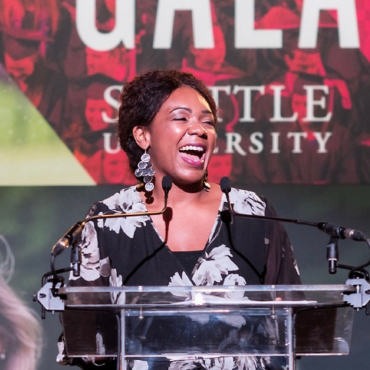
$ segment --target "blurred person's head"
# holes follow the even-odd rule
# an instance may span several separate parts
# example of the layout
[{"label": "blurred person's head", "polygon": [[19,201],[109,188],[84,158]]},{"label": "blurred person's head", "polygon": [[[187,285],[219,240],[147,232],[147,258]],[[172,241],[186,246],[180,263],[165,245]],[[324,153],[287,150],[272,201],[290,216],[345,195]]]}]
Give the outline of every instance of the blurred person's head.
[{"label": "blurred person's head", "polygon": [[323,76],[325,75],[325,71],[319,51],[315,50],[311,50],[309,51],[300,49],[296,49],[291,51],[285,55],[285,61],[288,67],[291,72],[302,73]]},{"label": "blurred person's head", "polygon": [[[110,85],[104,82],[95,81],[90,84],[87,89],[87,97],[85,105],[85,119],[89,126],[92,131],[98,131],[102,130],[107,129],[110,123],[107,120],[107,118],[115,119],[117,116],[117,110],[107,103],[107,102],[104,98],[104,93]],[[106,118],[104,121],[104,117]]]},{"label": "blurred person's head", "polygon": [[3,39],[4,45],[4,61],[6,70],[19,86],[24,93],[27,88],[29,78],[33,75],[37,63],[39,59],[38,52],[39,41],[35,40],[29,40],[15,37],[8,35],[4,35]]},{"label": "blurred person's head", "polygon": [[129,185],[133,185],[137,183],[137,180],[133,174],[130,170],[129,161],[126,153],[122,150],[114,153],[103,152],[102,162],[103,170],[103,182],[109,184],[114,184],[118,185],[120,184]]},{"label": "blurred person's head", "polygon": [[226,45],[224,35],[222,30],[220,26],[216,25],[213,27],[214,43],[214,48],[200,49],[195,48],[193,44],[189,47],[189,52],[193,55],[194,59],[194,66],[199,69],[204,70],[208,72],[214,70],[216,71],[221,68],[222,64],[225,62],[226,52]]},{"label": "blurred person's head", "polygon": [[113,110],[107,103],[104,99],[92,99],[90,98],[86,100],[85,111],[85,117],[88,124],[92,131],[97,131],[105,129],[110,125],[106,122],[104,122],[102,116],[105,111],[110,117]]},{"label": "blurred person's head", "polygon": [[58,0],[0,0],[0,23],[8,27],[21,28],[35,32],[46,34],[46,33],[50,36],[55,35],[58,30],[60,18],[61,6],[62,1]]},{"label": "blurred person's head", "polygon": [[124,46],[119,46],[111,50],[105,51],[99,51],[86,47],[86,59],[87,75],[90,76],[100,74],[114,79],[121,82],[125,81],[128,77],[130,68],[130,59],[129,54],[127,50]]},{"label": "blurred person's head", "polygon": [[5,239],[0,234],[0,247],[1,251],[0,256],[6,262],[0,261],[0,268],[0,369],[5,370],[36,370],[37,361],[40,356],[41,348],[41,327],[34,314],[17,296],[7,283],[11,276],[12,271],[8,267],[8,261],[14,261],[11,250]]},{"label": "blurred person's head", "polygon": [[284,33],[283,38],[283,46],[284,60],[289,71],[294,73],[311,74],[309,75],[325,76],[326,72],[321,56],[323,48],[323,40],[319,37],[316,47],[303,49],[299,47],[299,32],[295,29],[291,29]]}]

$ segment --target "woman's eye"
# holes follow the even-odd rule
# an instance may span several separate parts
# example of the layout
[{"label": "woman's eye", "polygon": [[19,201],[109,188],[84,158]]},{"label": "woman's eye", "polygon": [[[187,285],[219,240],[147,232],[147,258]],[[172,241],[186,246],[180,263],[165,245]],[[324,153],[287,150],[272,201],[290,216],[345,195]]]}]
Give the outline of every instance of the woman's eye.
[{"label": "woman's eye", "polygon": [[179,121],[185,121],[188,120],[184,117],[176,117],[172,120]]}]

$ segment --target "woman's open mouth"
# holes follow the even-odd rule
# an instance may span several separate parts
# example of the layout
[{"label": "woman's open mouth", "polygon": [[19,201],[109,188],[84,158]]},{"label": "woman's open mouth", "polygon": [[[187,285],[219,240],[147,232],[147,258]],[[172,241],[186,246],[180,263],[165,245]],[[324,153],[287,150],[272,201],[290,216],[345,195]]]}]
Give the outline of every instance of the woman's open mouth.
[{"label": "woman's open mouth", "polygon": [[204,146],[192,145],[186,145],[182,147],[181,147],[179,151],[180,151],[181,157],[186,163],[193,165],[199,166],[204,164],[206,150]]}]

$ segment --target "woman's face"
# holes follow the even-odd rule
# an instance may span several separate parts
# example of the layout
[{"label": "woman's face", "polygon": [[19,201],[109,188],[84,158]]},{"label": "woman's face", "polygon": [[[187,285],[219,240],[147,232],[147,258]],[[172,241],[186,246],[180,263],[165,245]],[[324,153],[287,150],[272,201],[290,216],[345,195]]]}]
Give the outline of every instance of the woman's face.
[{"label": "woman's face", "polygon": [[112,117],[112,107],[103,99],[98,100],[96,99],[87,99],[85,109],[85,117],[87,122],[89,126],[92,131],[97,131],[105,129],[109,126],[109,123],[103,121],[103,116],[104,112],[108,117]]},{"label": "woman's face", "polygon": [[203,49],[197,49],[191,45],[190,52],[194,55],[195,59],[195,64],[199,69],[206,70],[208,73],[210,68],[219,69],[225,61],[226,53],[226,45],[223,33],[221,27],[214,27],[214,38],[215,44],[213,48]]},{"label": "woman's face", "polygon": [[156,172],[156,177],[161,178],[166,175],[170,175],[174,182],[180,184],[191,184],[201,181],[203,177],[215,146],[216,134],[214,125],[215,121],[210,108],[205,99],[195,89],[185,86],[174,91],[163,104],[151,124],[147,128],[147,144],[149,148],[148,152],[151,156],[151,161]]}]

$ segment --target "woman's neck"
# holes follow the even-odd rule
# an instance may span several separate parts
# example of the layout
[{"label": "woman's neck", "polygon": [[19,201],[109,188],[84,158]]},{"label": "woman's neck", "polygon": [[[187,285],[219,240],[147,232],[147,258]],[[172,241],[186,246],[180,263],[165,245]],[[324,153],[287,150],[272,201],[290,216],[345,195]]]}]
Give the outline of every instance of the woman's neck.
[{"label": "woman's neck", "polygon": [[[171,189],[168,194],[168,206],[175,208],[179,206],[190,205],[199,202],[206,201],[211,198],[212,194],[214,196],[218,193],[220,193],[220,187],[216,184],[212,184],[210,192],[207,192],[203,187],[203,183],[190,186],[178,186],[175,184],[173,184]],[[155,187],[152,194],[150,195],[142,193],[143,200],[148,209],[152,210],[155,209],[159,209],[164,203],[164,191],[160,185],[159,187],[157,183]]]}]

